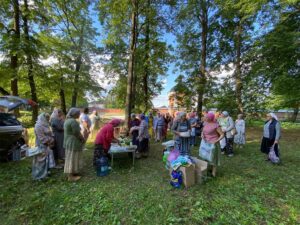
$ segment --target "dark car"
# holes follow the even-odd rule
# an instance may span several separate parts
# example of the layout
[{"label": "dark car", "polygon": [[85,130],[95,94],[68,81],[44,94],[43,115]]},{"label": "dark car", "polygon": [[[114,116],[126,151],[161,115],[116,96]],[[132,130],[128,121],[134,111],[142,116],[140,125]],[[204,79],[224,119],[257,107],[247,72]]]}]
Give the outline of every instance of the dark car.
[{"label": "dark car", "polygon": [[22,125],[13,114],[9,112],[23,105],[27,105],[31,102],[28,100],[13,96],[2,96],[0,99],[0,160],[8,160],[12,157],[11,154],[13,150],[21,147],[25,142],[24,137],[23,139],[22,133],[24,129]]}]

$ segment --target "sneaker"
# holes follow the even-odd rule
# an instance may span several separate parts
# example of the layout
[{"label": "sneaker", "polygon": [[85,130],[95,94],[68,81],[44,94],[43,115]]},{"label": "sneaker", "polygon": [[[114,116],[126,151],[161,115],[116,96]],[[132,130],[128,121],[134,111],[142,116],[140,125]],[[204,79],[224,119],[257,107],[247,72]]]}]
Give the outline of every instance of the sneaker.
[{"label": "sneaker", "polygon": [[224,151],[220,151],[222,152],[220,153],[224,155],[226,153]]},{"label": "sneaker", "polygon": [[233,154],[229,154],[228,157],[233,157],[234,155]]}]

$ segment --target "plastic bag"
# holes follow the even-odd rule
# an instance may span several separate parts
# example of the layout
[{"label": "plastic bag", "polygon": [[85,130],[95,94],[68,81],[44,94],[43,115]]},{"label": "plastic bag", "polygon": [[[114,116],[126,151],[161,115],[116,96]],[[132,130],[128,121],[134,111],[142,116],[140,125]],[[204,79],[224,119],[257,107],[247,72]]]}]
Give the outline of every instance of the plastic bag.
[{"label": "plastic bag", "polygon": [[209,161],[207,162],[212,162],[213,160],[213,150],[215,149],[215,145],[207,142],[203,140],[202,139],[201,144],[199,150],[199,156],[204,160]]},{"label": "plastic bag", "polygon": [[177,159],[180,154],[180,152],[178,150],[174,149],[173,152],[172,150],[168,156],[168,161],[171,162]]},{"label": "plastic bag", "polygon": [[271,148],[269,153],[268,156],[271,162],[276,164],[280,162],[279,156],[278,158],[277,156],[274,149],[274,144]]},{"label": "plastic bag", "polygon": [[182,175],[181,171],[177,171],[173,170],[171,173],[171,179],[170,183],[173,187],[178,188],[180,188],[182,183]]}]

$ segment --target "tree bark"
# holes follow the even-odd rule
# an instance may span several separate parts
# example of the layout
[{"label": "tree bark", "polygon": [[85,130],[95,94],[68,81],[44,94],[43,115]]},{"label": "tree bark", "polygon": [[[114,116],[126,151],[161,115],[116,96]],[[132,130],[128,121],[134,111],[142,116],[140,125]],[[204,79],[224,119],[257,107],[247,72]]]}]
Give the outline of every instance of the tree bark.
[{"label": "tree bark", "polygon": [[131,36],[129,53],[130,53],[129,57],[128,66],[128,70],[127,87],[125,115],[125,124],[128,130],[129,128],[129,122],[132,106],[132,92],[133,78],[135,55],[136,38],[137,32],[136,28],[137,20],[137,0],[132,0],[132,7],[133,7],[131,15]]},{"label": "tree bark", "polygon": [[64,88],[63,75],[61,75],[60,82],[60,90],[59,95],[60,93],[60,99],[61,109],[66,116],[67,112],[66,107],[65,95]]},{"label": "tree bark", "polygon": [[202,0],[200,6],[201,4],[201,11],[200,18],[202,31],[201,34],[201,44],[202,42],[201,49],[201,56],[200,73],[198,87],[198,92],[197,109],[197,113],[199,117],[201,117],[203,104],[203,99],[205,91],[206,81],[206,66],[207,50],[207,46],[208,26],[208,6],[206,0]]},{"label": "tree bark", "polygon": [[[35,102],[37,103],[38,101],[37,93],[36,92],[36,88],[33,71],[33,62],[31,53],[30,42],[29,30],[28,23],[28,15],[29,13],[28,4],[27,0],[24,0],[25,13],[23,15],[24,28],[25,40],[26,53],[28,70],[28,74],[27,74],[29,82],[31,93],[31,99]],[[32,122],[34,122],[37,120],[38,114],[38,104],[34,104],[36,105],[32,106],[33,111],[32,116]]]},{"label": "tree bark", "polygon": [[242,88],[241,69],[241,55],[242,37],[242,25],[240,20],[237,27],[236,41],[235,45],[236,49],[236,53],[235,74],[235,86],[236,100],[238,108],[238,113],[243,113],[244,111],[242,101]]},{"label": "tree bark", "polygon": [[147,3],[147,8],[148,10],[146,16],[146,22],[145,41],[145,52],[144,65],[143,84],[143,88],[145,96],[145,113],[148,111],[149,107],[148,103],[149,103],[148,81],[148,78],[150,74],[150,51],[150,14],[151,0],[148,0]]},{"label": "tree bark", "polygon": [[[11,84],[11,94],[15,96],[19,96],[18,89],[18,55],[17,53],[19,49],[20,37],[20,14],[19,1],[17,0],[13,0],[14,20],[14,27],[13,29],[14,33],[12,37],[14,46],[12,48],[12,55],[10,56],[11,60],[10,65],[12,71]],[[15,109],[14,112],[15,115],[18,116],[20,115],[19,110],[20,109]]]},{"label": "tree bark", "polygon": [[75,62],[75,72],[74,83],[74,87],[72,97],[72,101],[71,105],[72,107],[76,107],[77,103],[78,93],[78,88],[79,78],[80,70],[82,63],[82,47],[84,43],[84,25],[83,23],[81,30],[81,34],[80,39],[78,45],[79,50],[79,54],[76,59]]},{"label": "tree bark", "polygon": [[296,105],[293,111],[293,114],[291,120],[294,124],[297,120],[297,118],[299,111],[299,105],[300,104]]}]

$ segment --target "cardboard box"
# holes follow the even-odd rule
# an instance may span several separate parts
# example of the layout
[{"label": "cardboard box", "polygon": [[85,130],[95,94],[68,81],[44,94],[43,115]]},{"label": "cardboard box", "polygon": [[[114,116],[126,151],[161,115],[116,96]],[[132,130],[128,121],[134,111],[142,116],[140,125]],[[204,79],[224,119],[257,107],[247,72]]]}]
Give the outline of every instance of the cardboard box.
[{"label": "cardboard box", "polygon": [[201,184],[203,180],[203,177],[207,176],[207,169],[208,163],[205,161],[199,159],[195,157],[191,157],[191,158],[195,163],[195,179],[197,184]]},{"label": "cardboard box", "polygon": [[188,188],[193,185],[195,184],[195,165],[190,165],[189,167],[185,167],[181,166],[179,169],[180,172],[181,170],[183,177],[183,183],[186,188]]}]

